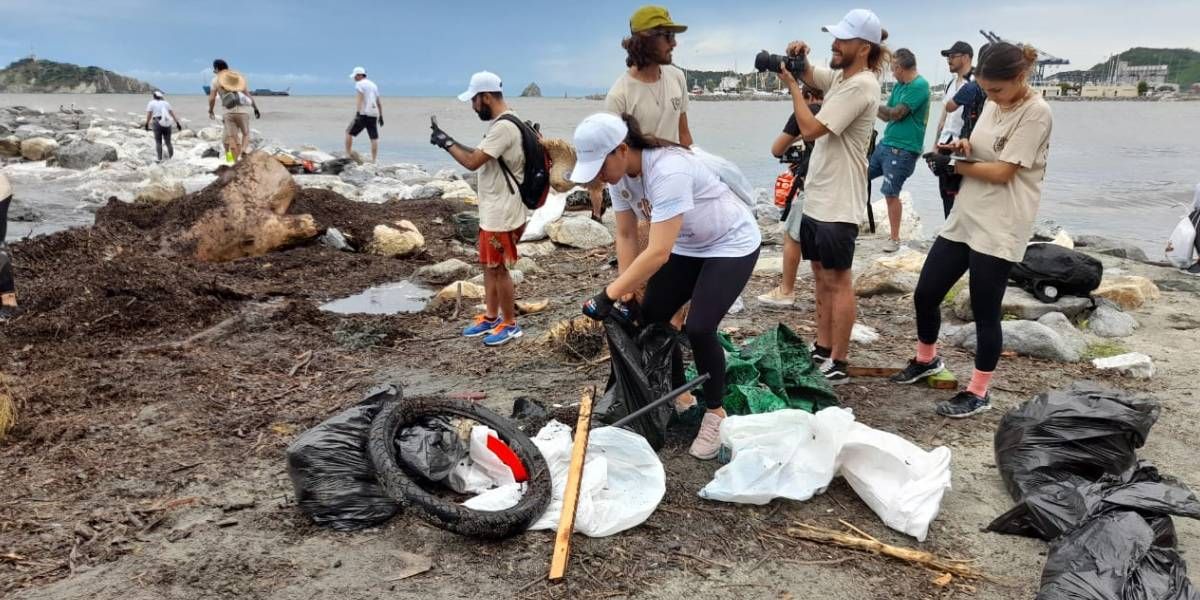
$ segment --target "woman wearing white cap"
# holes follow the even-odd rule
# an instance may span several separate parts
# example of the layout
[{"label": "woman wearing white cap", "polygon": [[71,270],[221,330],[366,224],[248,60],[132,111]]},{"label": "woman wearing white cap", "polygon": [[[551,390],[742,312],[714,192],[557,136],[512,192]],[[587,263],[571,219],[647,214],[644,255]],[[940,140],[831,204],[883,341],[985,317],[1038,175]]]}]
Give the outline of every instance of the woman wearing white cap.
[{"label": "woman wearing white cap", "polygon": [[[645,323],[667,323],[680,307],[691,300],[691,309],[683,329],[688,336],[699,372],[711,376],[702,388],[707,410],[689,453],[705,461],[716,456],[719,445],[719,425],[726,415],[721,403],[725,392],[725,357],[717,335],[719,323],[742,291],[756,264],[762,236],[747,206],[691,152],[681,146],[644,135],[632,116],[601,113],[588,116],[577,128],[573,137],[578,159],[570,178],[579,184],[598,180],[609,185],[616,217],[619,276],[583,305],[583,314],[602,321],[611,311],[614,302],[646,284],[642,308]],[[637,254],[637,220],[651,222],[648,248]]]},{"label": "woman wearing white cap", "polygon": [[150,130],[152,122],[156,146],[157,158],[160,163],[163,159],[163,145],[165,140],[168,158],[173,157],[173,148],[171,140],[172,127],[177,127],[182,132],[182,125],[176,116],[171,106],[164,98],[163,91],[154,91],[152,100],[147,105],[146,121],[143,129]]}]

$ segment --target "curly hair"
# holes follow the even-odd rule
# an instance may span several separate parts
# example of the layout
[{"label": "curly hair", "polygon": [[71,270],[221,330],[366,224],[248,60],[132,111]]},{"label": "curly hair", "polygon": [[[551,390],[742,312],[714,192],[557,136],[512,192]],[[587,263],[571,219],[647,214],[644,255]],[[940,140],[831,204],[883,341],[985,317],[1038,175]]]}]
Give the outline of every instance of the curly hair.
[{"label": "curly hair", "polygon": [[640,69],[658,63],[654,56],[655,50],[654,45],[657,35],[653,32],[641,32],[632,35],[622,40],[621,45],[627,52],[626,67],[636,67]]},{"label": "curly hair", "polygon": [[868,57],[868,65],[869,69],[877,74],[882,73],[892,60],[892,53],[882,42],[888,38],[888,33],[886,29],[881,29],[881,44],[876,44],[867,42],[871,47]]}]

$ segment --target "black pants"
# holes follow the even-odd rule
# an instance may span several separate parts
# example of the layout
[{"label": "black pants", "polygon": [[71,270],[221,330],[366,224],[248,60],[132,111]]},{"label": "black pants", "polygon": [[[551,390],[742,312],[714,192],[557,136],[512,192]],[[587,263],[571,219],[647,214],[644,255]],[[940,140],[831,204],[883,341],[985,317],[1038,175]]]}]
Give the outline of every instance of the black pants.
[{"label": "black pants", "polygon": [[15,293],[15,286],[12,269],[11,253],[5,243],[7,226],[7,218],[8,210],[12,200],[12,196],[0,200],[0,294]]},{"label": "black pants", "polygon": [[152,125],[155,139],[157,156],[160,162],[163,158],[163,147],[164,141],[167,148],[167,158],[173,157],[173,148],[171,140],[172,130],[170,127],[164,127],[155,121]]},{"label": "black pants", "polygon": [[937,341],[941,323],[941,304],[946,295],[965,272],[970,271],[969,287],[971,308],[974,314],[977,337],[975,369],[987,372],[995,371],[1004,344],[1001,323],[1001,307],[1013,263],[996,257],[976,252],[965,244],[938,237],[927,257],[914,296],[919,341],[932,345]]},{"label": "black pants", "polygon": [[[699,374],[710,374],[710,378],[702,388],[707,408],[721,408],[725,389],[725,356],[716,331],[720,322],[741,293],[753,272],[759,253],[757,249],[746,256],[733,258],[696,258],[672,254],[667,262],[648,281],[642,308],[644,321],[648,323],[668,323],[678,310],[690,300],[692,304],[683,329],[690,343]],[[677,374],[682,372],[681,365],[672,365]]]},{"label": "black pants", "polygon": [[961,186],[963,176],[956,174],[940,175],[938,179],[939,185],[939,192],[943,203],[944,217],[948,218],[952,208],[956,196]]}]

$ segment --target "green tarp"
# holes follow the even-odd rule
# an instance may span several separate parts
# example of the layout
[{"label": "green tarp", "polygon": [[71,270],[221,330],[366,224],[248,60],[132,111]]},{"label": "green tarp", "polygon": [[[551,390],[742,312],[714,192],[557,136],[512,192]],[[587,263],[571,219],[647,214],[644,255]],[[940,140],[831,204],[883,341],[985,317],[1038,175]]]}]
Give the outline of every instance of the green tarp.
[{"label": "green tarp", "polygon": [[[798,335],[784,325],[780,324],[775,328],[747,341],[743,348],[738,349],[725,334],[721,334],[721,341],[727,352],[725,408],[728,413],[740,415],[769,412],[789,408],[815,412],[825,407],[837,405],[837,396],[817,368],[812,364],[807,346]],[[696,370],[693,364],[688,370],[688,379],[696,377]]]}]

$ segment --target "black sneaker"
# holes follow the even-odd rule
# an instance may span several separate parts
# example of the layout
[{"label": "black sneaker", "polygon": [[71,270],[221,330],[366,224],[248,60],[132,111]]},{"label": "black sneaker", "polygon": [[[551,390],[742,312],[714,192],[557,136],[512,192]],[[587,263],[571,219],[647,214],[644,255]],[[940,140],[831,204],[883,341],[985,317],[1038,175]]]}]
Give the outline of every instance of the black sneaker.
[{"label": "black sneaker", "polygon": [[918,362],[915,358],[909,360],[907,366],[900,372],[890,377],[889,380],[894,383],[901,384],[911,384],[923,379],[941,372],[944,370],[944,364],[940,357],[936,357],[928,363],[924,363]]},{"label": "black sneaker", "polygon": [[831,360],[825,362],[821,369],[821,371],[828,383],[832,385],[840,385],[849,382],[848,367],[846,361]]},{"label": "black sneaker", "polygon": [[813,342],[809,347],[811,360],[816,367],[821,368],[823,364],[831,358],[831,349],[822,347]]},{"label": "black sneaker", "polygon": [[939,415],[950,418],[966,418],[990,409],[990,392],[982,398],[968,391],[963,390],[949,400],[939,403],[935,408],[935,412]]},{"label": "black sneaker", "polygon": [[1186,273],[1192,275],[1200,276],[1200,262],[1199,261],[1183,271]]},{"label": "black sneaker", "polygon": [[12,320],[24,312],[22,308],[18,306],[12,306],[4,305],[0,307],[0,323],[3,323]]}]

